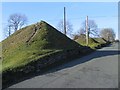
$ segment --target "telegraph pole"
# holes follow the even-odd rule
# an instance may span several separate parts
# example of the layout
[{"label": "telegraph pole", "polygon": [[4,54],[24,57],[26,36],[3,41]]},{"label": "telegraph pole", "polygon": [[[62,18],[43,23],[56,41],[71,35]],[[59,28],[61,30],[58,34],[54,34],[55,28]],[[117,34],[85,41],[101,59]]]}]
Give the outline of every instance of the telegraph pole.
[{"label": "telegraph pole", "polygon": [[64,33],[66,36],[66,8],[64,6]]},{"label": "telegraph pole", "polygon": [[89,41],[88,43],[89,38],[88,33],[88,15],[86,18],[86,46],[88,46],[88,45]]},{"label": "telegraph pole", "polygon": [[11,25],[9,25],[9,37],[11,34]]}]

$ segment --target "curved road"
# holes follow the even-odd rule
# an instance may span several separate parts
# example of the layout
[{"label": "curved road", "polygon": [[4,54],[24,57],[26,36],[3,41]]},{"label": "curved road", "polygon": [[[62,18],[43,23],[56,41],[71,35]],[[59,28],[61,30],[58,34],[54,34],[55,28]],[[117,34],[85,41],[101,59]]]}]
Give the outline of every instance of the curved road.
[{"label": "curved road", "polygon": [[[100,49],[95,52],[91,53],[91,54],[81,58],[62,65],[57,67],[53,69],[48,71],[46,74],[40,75],[30,79],[26,80],[14,85],[9,87],[10,88],[118,88],[118,43],[114,44],[111,45],[111,46]],[[119,54],[120,56],[120,53]]]}]

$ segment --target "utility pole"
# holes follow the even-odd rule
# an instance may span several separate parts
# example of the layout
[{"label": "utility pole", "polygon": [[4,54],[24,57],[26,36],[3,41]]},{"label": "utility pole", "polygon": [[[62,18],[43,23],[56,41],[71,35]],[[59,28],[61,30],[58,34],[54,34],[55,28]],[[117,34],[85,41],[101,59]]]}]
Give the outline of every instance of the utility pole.
[{"label": "utility pole", "polygon": [[66,8],[64,6],[64,33],[66,36]]},{"label": "utility pole", "polygon": [[110,41],[109,38],[109,33],[107,33],[107,40]]},{"label": "utility pole", "polygon": [[9,25],[9,37],[11,34],[11,25]]},{"label": "utility pole", "polygon": [[89,41],[88,43],[89,38],[88,33],[88,15],[86,18],[86,46],[88,46],[88,45]]}]

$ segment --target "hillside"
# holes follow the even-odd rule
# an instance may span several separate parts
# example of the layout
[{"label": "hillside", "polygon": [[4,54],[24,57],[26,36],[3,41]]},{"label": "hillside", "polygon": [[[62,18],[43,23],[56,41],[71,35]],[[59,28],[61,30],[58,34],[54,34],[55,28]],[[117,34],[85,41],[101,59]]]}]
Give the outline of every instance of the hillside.
[{"label": "hillside", "polygon": [[95,39],[98,43],[102,44],[106,44],[108,42],[103,38],[94,38],[94,41]]},{"label": "hillside", "polygon": [[[93,49],[100,48],[107,45],[108,44],[110,43],[103,38],[93,38],[89,37],[89,42],[88,46],[92,48]],[[81,34],[75,41],[81,45],[86,46],[86,36],[83,34]]]},{"label": "hillside", "polygon": [[52,53],[61,52],[59,51],[74,49],[74,48],[78,48],[83,47],[77,43],[73,41],[63,34],[55,29],[55,28],[43,21],[39,22],[41,23],[34,24],[21,29],[17,31],[9,37],[3,41],[2,40],[3,50],[3,65],[2,70],[4,71],[8,69],[12,69],[21,66],[23,66],[32,61],[36,60]]},{"label": "hillside", "polygon": [[59,65],[65,62],[69,61],[87,54],[93,51],[93,50],[88,47],[83,46],[72,40],[60,32],[50,25],[44,21],[41,21],[41,22],[25,27],[17,31],[9,37],[2,41],[2,58],[2,68],[0,71],[1,73],[2,71],[2,88],[6,88],[15,83],[25,79],[25,78],[29,78],[42,71],[45,71],[45,69]]},{"label": "hillside", "polygon": [[[75,41],[84,46],[86,46],[86,37],[83,33],[83,35],[80,35]],[[94,38],[89,37],[89,42],[88,46],[94,49],[94,47],[98,46],[99,44],[99,42],[98,41],[93,39]]]}]

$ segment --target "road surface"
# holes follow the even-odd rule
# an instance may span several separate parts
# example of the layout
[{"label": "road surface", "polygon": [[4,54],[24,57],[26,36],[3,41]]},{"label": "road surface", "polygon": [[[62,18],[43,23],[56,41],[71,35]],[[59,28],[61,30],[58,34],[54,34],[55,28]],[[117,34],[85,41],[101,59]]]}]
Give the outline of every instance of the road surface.
[{"label": "road surface", "polygon": [[111,46],[100,49],[99,50],[81,58],[62,65],[57,67],[53,69],[48,71],[46,74],[40,75],[35,77],[21,82],[11,86],[8,88],[118,88],[118,45],[117,43],[112,45]]}]

